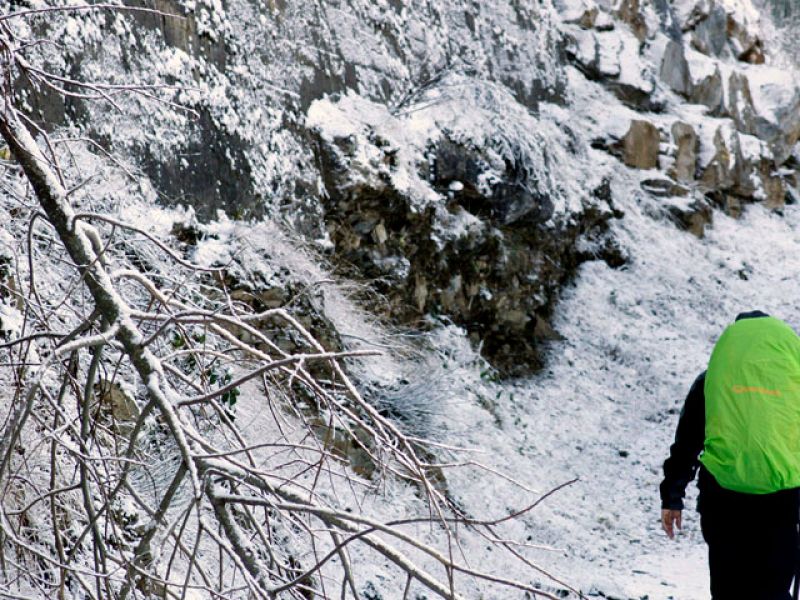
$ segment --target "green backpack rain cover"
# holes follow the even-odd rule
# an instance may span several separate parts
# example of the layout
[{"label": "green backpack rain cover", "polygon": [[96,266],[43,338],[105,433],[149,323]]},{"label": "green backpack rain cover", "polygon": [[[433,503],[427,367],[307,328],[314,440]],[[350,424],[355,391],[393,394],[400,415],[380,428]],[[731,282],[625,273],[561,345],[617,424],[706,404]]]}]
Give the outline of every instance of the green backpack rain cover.
[{"label": "green backpack rain cover", "polygon": [[721,486],[738,492],[764,494],[800,486],[800,339],[787,324],[771,316],[739,320],[725,330],[713,350],[706,375],[704,388],[706,417],[704,451],[699,459]]}]

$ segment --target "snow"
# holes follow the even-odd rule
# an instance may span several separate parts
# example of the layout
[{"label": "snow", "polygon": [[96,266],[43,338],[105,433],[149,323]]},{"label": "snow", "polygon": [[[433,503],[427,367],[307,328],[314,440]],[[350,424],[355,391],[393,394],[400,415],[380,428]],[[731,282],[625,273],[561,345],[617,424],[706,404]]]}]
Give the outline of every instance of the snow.
[{"label": "snow", "polygon": [[[691,80],[693,85],[697,85],[707,78],[713,75],[717,68],[728,68],[727,65],[723,64],[707,55],[685,45],[685,54],[689,69]],[[722,76],[723,85],[727,85],[728,73],[724,73]]]},{"label": "snow", "polygon": [[[389,178],[394,189],[410,197],[416,210],[432,204],[441,204],[443,197],[419,174],[427,163],[426,152],[430,144],[444,136],[458,143],[484,150],[487,157],[487,169],[479,176],[486,185],[482,192],[491,197],[493,183],[501,180],[507,163],[526,173],[526,184],[554,201],[556,218],[566,218],[587,202],[585,180],[592,178],[570,167],[576,160],[565,151],[572,131],[564,121],[537,118],[518,103],[509,92],[500,86],[455,74],[444,79],[442,83],[420,95],[416,103],[393,112],[383,105],[366,99],[351,91],[337,99],[327,98],[314,101],[308,111],[305,124],[329,143],[348,145],[347,156],[350,161],[349,186],[355,188],[368,181],[376,189],[381,189],[383,176]],[[387,164],[386,153],[393,153],[393,164]]]},{"label": "snow", "polygon": [[[534,531],[535,541],[561,550],[533,553],[546,565],[589,593],[628,598],[681,599],[707,597],[706,552],[689,500],[684,529],[672,543],[659,531],[657,486],[679,408],[696,374],[703,369],[716,336],[738,312],[760,307],[800,328],[797,280],[789,274],[796,272],[800,247],[800,209],[786,206],[781,217],[758,206],[748,208],[738,222],[717,212],[704,240],[676,231],[656,201],[638,189],[639,174],[622,169],[606,155],[593,151],[586,159],[597,172],[611,173],[618,206],[627,215],[615,228],[631,262],[617,271],[599,262],[585,264],[575,285],[563,295],[555,327],[566,340],[552,343],[545,373],[530,380],[490,386],[469,366],[477,360],[468,348],[446,370],[456,369],[456,386],[433,426],[445,432],[443,441],[481,449],[480,459],[501,470],[517,474],[542,492],[576,475],[581,481],[556,494],[525,520],[523,531]],[[548,121],[569,120],[587,136],[610,133],[621,136],[636,113],[620,106],[608,93],[568,69],[573,105],[568,113],[560,107],[543,104],[539,117]],[[508,507],[521,504],[524,494],[510,484],[475,473],[450,472],[447,481],[462,502],[478,513],[491,510],[500,496]],[[713,157],[713,136],[720,127],[731,136],[730,121],[706,117],[704,108],[680,104],[671,112],[647,117],[666,130],[677,119],[689,121],[701,137],[701,165]],[[700,79],[720,67],[726,85],[731,66],[689,52],[694,74]],[[452,355],[459,344],[458,332],[443,329],[435,347]],[[759,156],[766,152],[763,141],[739,134],[743,155]],[[787,89],[768,67],[748,68],[748,76]],[[493,565],[491,555],[469,546],[473,561]],[[774,103],[780,106],[789,95],[784,93]],[[441,370],[433,378],[450,376]]]},{"label": "snow", "polygon": [[745,26],[748,30],[754,34],[758,34],[761,21],[761,16],[754,4],[749,0],[719,0],[720,4],[725,7],[727,14],[737,22]]},{"label": "snow", "polygon": [[0,331],[6,336],[16,337],[23,331],[24,317],[21,312],[14,307],[6,304],[0,304]]},{"label": "snow", "polygon": [[[430,122],[416,117],[408,128],[405,122],[393,116],[385,106],[371,102],[351,92],[334,105],[328,100],[317,100],[310,106],[306,121],[307,126],[320,132],[323,139],[333,143],[338,138],[345,138],[355,146],[355,151],[351,153],[351,167],[356,175],[352,185],[357,187],[363,178],[370,179],[373,173],[384,174],[390,177],[394,188],[412,199],[412,204],[418,211],[428,204],[439,200],[439,195],[419,176],[417,163],[422,162],[428,130],[434,125]],[[397,153],[398,161],[396,169],[383,164],[384,147],[377,147],[370,138],[373,128],[383,144],[388,144],[388,151]],[[383,186],[378,182],[374,182],[378,189]]]},{"label": "snow", "polygon": [[[632,259],[624,269],[611,269],[599,261],[585,264],[576,283],[565,292],[555,325],[565,340],[552,343],[545,372],[526,381],[496,383],[482,375],[484,366],[457,327],[437,328],[428,339],[434,352],[424,371],[429,393],[438,399],[426,416],[438,442],[477,449],[472,458],[490,468],[513,474],[539,494],[576,476],[580,481],[553,496],[517,525],[509,525],[504,531],[507,537],[532,537],[532,544],[550,548],[527,550],[537,563],[587,592],[625,598],[680,599],[706,597],[707,581],[704,547],[689,500],[684,529],[672,543],[659,531],[657,485],[677,414],[692,378],[703,368],[716,336],[739,311],[759,308],[786,319],[800,329],[798,283],[790,275],[800,267],[800,208],[786,207],[783,217],[752,205],[738,221],[718,213],[704,240],[676,231],[668,220],[652,218],[652,203],[643,193],[617,194],[626,216],[615,232]],[[481,471],[456,469],[447,472],[450,490],[472,514],[502,514],[524,504],[532,495],[519,487]],[[385,342],[387,335],[364,321],[343,296],[341,310],[328,302],[337,295],[335,284],[326,286],[326,309],[357,347],[365,339],[367,348]],[[414,364],[391,353],[364,361],[359,377],[389,383],[411,375]],[[412,502],[403,489],[390,486],[382,496],[369,498],[361,510],[399,518]],[[472,561],[494,571],[526,577],[523,567],[498,562],[491,552],[465,533],[462,542]],[[278,237],[259,234],[243,235],[249,226],[235,225],[242,233],[227,240],[270,240],[271,256],[280,256]],[[392,598],[391,572],[376,564],[370,581],[383,582],[384,598]],[[612,185],[617,189],[636,190],[639,182],[633,175],[617,169]],[[244,394],[241,414],[265,419],[265,412],[246,402],[257,402],[257,395]],[[613,159],[596,151],[590,158],[599,169],[614,167]],[[255,435],[264,436],[263,421],[246,419]],[[283,260],[297,261],[299,256],[286,245]],[[305,263],[311,278],[324,277],[312,263]],[[222,235],[230,225],[220,225],[215,234]]]},{"label": "snow", "polygon": [[[395,188],[415,198],[421,207],[447,202],[420,174],[428,141],[445,132],[492,151],[498,165],[509,157],[525,159],[547,193],[558,200],[557,214],[568,219],[601,177],[610,178],[616,207],[626,213],[613,230],[630,261],[616,270],[598,261],[587,262],[562,296],[553,325],[564,339],[548,343],[548,361],[541,374],[526,380],[498,382],[460,328],[433,320],[426,334],[393,331],[353,300],[354,283],[335,280],[320,258],[272,221],[245,223],[220,216],[206,227],[191,259],[203,267],[227,265],[244,279],[273,278],[283,268],[320,293],[317,302],[351,349],[385,349],[384,355],[351,362],[361,386],[385,392],[381,401],[404,401],[414,425],[438,442],[471,449],[466,455],[487,468],[448,470],[447,489],[470,514],[501,517],[561,483],[579,478],[520,520],[502,526],[506,538],[531,541],[527,556],[591,596],[693,600],[707,597],[706,557],[696,514],[687,509],[684,529],[672,543],[659,531],[657,485],[683,397],[695,375],[703,369],[716,336],[738,311],[759,308],[783,318],[799,330],[800,208],[788,205],[780,215],[751,205],[737,221],[717,211],[704,239],[677,230],[661,201],[641,192],[640,181],[657,173],[630,171],[607,154],[592,150],[567,153],[570,142],[584,149],[589,138],[624,135],[633,118],[648,118],[665,133],[677,119],[691,123],[700,137],[700,165],[712,160],[717,130],[731,143],[735,130],[730,120],[707,117],[704,107],[682,104],[672,96],[663,114],[642,114],[622,106],[612,94],[571,67],[562,70],[570,104],[539,103],[536,112],[519,104],[506,87],[474,77],[452,75],[399,110],[380,96],[380,78],[389,73],[411,86],[412,73],[352,14],[334,8],[330,12],[330,30],[353,33],[340,46],[363,76],[361,94],[352,89],[312,101],[304,116],[282,111],[275,98],[298,97],[287,81],[302,72],[276,73],[247,53],[224,74],[177,49],[159,53],[159,73],[186,80],[195,71],[210,74],[195,88],[181,91],[185,100],[210,109],[217,125],[254,143],[249,162],[264,189],[311,163],[308,151],[280,127],[295,117],[329,142],[354,144],[354,165],[364,167],[361,177],[383,172]],[[770,65],[750,66],[712,59],[686,47],[694,82],[720,70],[725,87],[734,68],[747,74],[758,114],[774,123],[797,95],[796,73]],[[652,89],[654,68],[629,31],[619,25],[616,31],[580,34],[578,47],[589,57],[601,43],[601,70],[627,84]],[[154,187],[143,176],[140,189],[124,189],[112,178],[101,183],[106,195],[98,204],[165,240],[174,222],[194,222],[192,210],[156,208]],[[434,65],[443,59],[446,19],[430,28],[407,7],[397,14],[385,3],[358,3],[373,22],[389,28],[411,18],[399,43]],[[547,578],[488,549],[484,539],[465,531],[459,538],[470,562],[492,572],[552,585]],[[399,519],[424,510],[412,489],[387,481],[381,494],[358,499],[367,514]],[[275,434],[255,385],[238,404],[240,423],[253,440]],[[182,142],[183,115],[155,108],[152,152],[168,154]],[[399,597],[392,570],[369,555],[353,551],[366,583],[376,586],[386,600]],[[232,12],[249,10],[234,1],[225,13],[220,2],[185,2],[183,6],[202,15],[203,32],[225,33]],[[438,238],[463,237],[482,223],[464,210],[438,212]],[[510,48],[523,43],[524,34],[496,25],[505,15],[482,15],[477,24]],[[94,26],[72,18],[65,23],[66,43],[77,44],[93,35]],[[48,264],[42,285],[55,296],[69,282],[60,266]],[[12,338],[21,331],[21,314],[8,303],[0,304],[2,327]],[[724,0],[725,7],[744,22],[755,24],[759,18],[746,0]],[[736,133],[743,156],[758,157],[770,151],[757,138]],[[121,129],[115,118],[103,123],[100,132],[138,141],[142,132]],[[269,90],[238,97],[236,78],[260,81]],[[16,240],[1,231],[3,244],[22,252],[23,225],[12,226]],[[382,164],[375,136],[398,157],[394,169]],[[263,44],[265,18],[261,13],[246,34]],[[595,4],[569,0],[569,16]],[[563,76],[550,62],[543,66],[552,83]],[[524,487],[491,474],[492,470],[514,475]],[[487,191],[499,174],[489,170],[482,177]],[[525,51],[548,45],[539,38],[530,42]],[[0,190],[6,212],[14,197]],[[457,193],[464,184],[453,181],[448,190]],[[285,18],[300,20],[301,8]]]},{"label": "snow", "polygon": [[786,68],[768,67],[767,68],[753,69],[748,70],[747,74],[754,106],[760,116],[775,124],[781,124],[782,118],[781,111],[785,111],[800,99],[800,88],[797,73]]},{"label": "snow", "polygon": [[[555,327],[567,339],[553,344],[545,373],[530,380],[501,385],[491,414],[468,404],[442,417],[447,433],[443,440],[482,449],[481,459],[545,490],[575,476],[581,481],[560,492],[526,518],[526,530],[535,531],[535,541],[564,549],[560,556],[540,552],[539,559],[585,589],[619,597],[702,598],[707,585],[705,559],[696,516],[687,503],[686,528],[675,543],[667,541],[658,528],[660,463],[665,457],[679,407],[694,377],[702,370],[716,337],[738,312],[758,307],[784,319],[800,329],[797,278],[785,276],[800,267],[800,209],[789,207],[783,218],[754,205],[739,222],[719,214],[705,241],[685,233],[677,234],[668,222],[654,220],[644,211],[643,198],[633,195],[622,202],[626,217],[617,234],[631,253],[631,264],[616,271],[599,262],[586,264],[577,283],[565,295]],[[502,497],[508,507],[521,503],[523,495],[510,485],[475,475],[450,474],[448,481],[461,500],[475,512],[491,510],[495,498]],[[621,177],[614,182],[633,187]]]},{"label": "snow", "polygon": [[655,86],[654,79],[653,66],[643,61],[640,55],[639,44],[638,40],[630,33],[626,31],[627,35],[623,35],[621,39],[621,47],[619,53],[619,82],[651,94]]}]

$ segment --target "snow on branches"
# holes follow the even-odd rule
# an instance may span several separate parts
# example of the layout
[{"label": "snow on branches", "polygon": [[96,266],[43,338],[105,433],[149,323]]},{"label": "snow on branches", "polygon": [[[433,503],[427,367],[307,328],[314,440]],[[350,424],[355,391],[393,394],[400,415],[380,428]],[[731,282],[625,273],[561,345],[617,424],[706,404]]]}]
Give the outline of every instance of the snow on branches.
[{"label": "snow on branches", "polygon": [[[9,359],[2,371],[7,415],[0,441],[0,588],[2,595],[37,598],[360,598],[360,571],[369,559],[382,561],[398,572],[397,589],[403,598],[420,588],[446,599],[463,598],[467,580],[555,599],[535,585],[471,567],[459,548],[458,527],[469,527],[534,570],[547,575],[493,529],[502,520],[516,518],[537,504],[499,520],[479,520],[462,513],[436,477],[446,466],[435,461],[436,445],[413,437],[363,397],[345,365],[369,352],[325,349],[298,317],[285,308],[258,310],[230,294],[223,267],[198,266],[167,241],[96,203],[75,204],[85,183],[67,163],[78,145],[95,149],[90,139],[56,138],[36,126],[19,107],[15,89],[21,79],[79,101],[115,103],[117,94],[153,95],[153,87],[73,80],[28,61],[26,49],[42,41],[20,34],[14,23],[47,11],[52,19],[71,11],[124,10],[114,4],[56,6],[0,13],[0,60],[4,73],[0,103],[0,133],[11,153],[2,164],[3,210],[17,202],[16,213],[28,215],[26,227],[10,227],[19,252],[10,258],[17,278],[5,278],[3,297],[12,299],[22,321],[1,346]],[[364,492],[388,481],[414,487],[425,509],[413,518],[391,520],[367,515],[358,508]],[[359,448],[370,466],[368,477],[357,476],[339,446],[342,439]],[[235,403],[243,394],[255,409],[258,431],[236,419]],[[288,352],[273,335],[276,328],[296,341]],[[426,524],[428,535],[418,535],[419,524]]]}]

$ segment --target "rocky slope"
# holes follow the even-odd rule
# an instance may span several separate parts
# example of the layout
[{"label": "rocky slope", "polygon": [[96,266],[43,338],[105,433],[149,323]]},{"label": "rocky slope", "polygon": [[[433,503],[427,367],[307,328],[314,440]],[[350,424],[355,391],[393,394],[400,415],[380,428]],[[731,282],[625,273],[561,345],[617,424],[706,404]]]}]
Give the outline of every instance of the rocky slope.
[{"label": "rocky slope", "polygon": [[[43,25],[64,39],[67,55],[45,51],[43,59],[78,78],[171,83],[182,89],[153,91],[190,109],[119,99],[122,116],[112,107],[57,97],[48,89],[30,91],[31,111],[49,126],[70,122],[108,148],[125,153],[145,174],[165,203],[190,204],[204,220],[220,209],[235,217],[281,218],[329,253],[343,276],[367,283],[382,299],[377,311],[399,324],[419,328],[441,319],[462,325],[496,367],[509,374],[524,373],[541,365],[540,343],[557,337],[550,324],[559,291],[584,260],[601,258],[617,268],[627,260],[608,234],[609,221],[620,217],[605,175],[588,166],[587,148],[601,148],[619,158],[622,165],[649,173],[640,184],[680,226],[700,235],[716,207],[736,215],[747,202],[760,201],[777,210],[797,194],[795,145],[800,134],[800,95],[789,73],[769,64],[758,13],[744,0],[680,2],[626,0],[620,4],[567,0],[530,6],[515,2],[471,3],[333,2],[312,6],[272,3],[161,0],[149,6],[184,18],[147,13],[77,15]],[[592,83],[609,92],[629,111],[602,110],[590,126],[577,127],[560,113],[581,110],[580,96]]]},{"label": "rocky slope", "polygon": [[[50,67],[89,80],[104,72],[113,81],[167,82],[184,88],[176,94],[160,89],[165,99],[182,103],[191,113],[119,98],[122,116],[112,107],[59,98],[48,89],[30,90],[31,111],[48,127],[70,122],[108,148],[126,154],[145,174],[165,203],[188,203],[206,220],[221,208],[233,217],[281,217],[329,253],[347,277],[366,281],[387,300],[379,311],[399,323],[419,327],[432,315],[464,325],[501,370],[522,373],[539,364],[537,341],[556,336],[548,324],[558,290],[582,261],[599,255],[618,265],[625,261],[604,233],[614,213],[602,178],[561,177],[556,171],[586,147],[572,132],[537,119],[540,102],[565,102],[564,42],[552,6],[530,7],[514,2],[487,6],[457,3],[422,6],[401,3],[325,4],[315,8],[278,4],[266,6],[241,0],[225,3],[160,2],[146,6],[186,16],[185,20],[147,13],[78,15],[47,25],[65,40],[68,54],[42,52]],[[372,104],[374,115],[391,115],[396,129],[411,117],[428,118],[429,132],[412,139],[383,139],[376,123],[361,122],[362,146],[335,140],[306,117],[326,96],[347,90]],[[399,179],[408,177],[419,189],[398,188]],[[357,152],[373,153],[362,165],[352,160]],[[421,106],[433,100],[433,108],[418,115]],[[391,164],[399,149],[402,165]],[[560,138],[556,145],[549,144],[548,134]]]}]

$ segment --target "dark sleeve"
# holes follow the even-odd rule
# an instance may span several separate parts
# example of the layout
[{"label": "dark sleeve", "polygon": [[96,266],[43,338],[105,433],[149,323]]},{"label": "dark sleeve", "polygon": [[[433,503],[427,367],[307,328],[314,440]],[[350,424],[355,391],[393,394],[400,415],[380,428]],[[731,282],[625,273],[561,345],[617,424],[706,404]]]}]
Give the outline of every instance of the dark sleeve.
[{"label": "dark sleeve", "polygon": [[705,371],[695,381],[691,387],[680,415],[676,432],[675,440],[670,449],[670,454],[663,466],[664,472],[664,479],[659,487],[663,509],[683,510],[683,500],[688,483],[693,480],[699,465],[699,456],[704,446],[705,430],[705,412],[704,389]]}]

